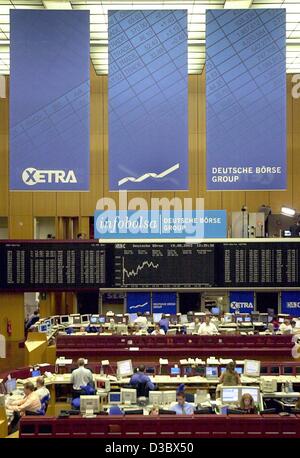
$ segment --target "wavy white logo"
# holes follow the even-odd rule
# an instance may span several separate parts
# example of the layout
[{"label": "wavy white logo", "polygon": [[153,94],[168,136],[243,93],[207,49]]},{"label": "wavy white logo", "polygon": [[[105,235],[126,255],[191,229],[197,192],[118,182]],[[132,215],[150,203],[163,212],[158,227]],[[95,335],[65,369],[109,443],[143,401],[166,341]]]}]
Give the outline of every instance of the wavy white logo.
[{"label": "wavy white logo", "polygon": [[120,180],[119,179],[118,185],[120,186],[124,184],[129,181],[131,182],[138,183],[143,181],[149,178],[153,178],[158,179],[163,178],[178,169],[179,169],[180,165],[179,163],[178,163],[158,174],[153,172],[146,173],[137,178],[133,177],[126,177]]},{"label": "wavy white logo", "polygon": [[148,304],[148,302],[143,303],[145,304],[139,304],[134,306],[130,306],[130,309],[133,309],[142,308]]}]

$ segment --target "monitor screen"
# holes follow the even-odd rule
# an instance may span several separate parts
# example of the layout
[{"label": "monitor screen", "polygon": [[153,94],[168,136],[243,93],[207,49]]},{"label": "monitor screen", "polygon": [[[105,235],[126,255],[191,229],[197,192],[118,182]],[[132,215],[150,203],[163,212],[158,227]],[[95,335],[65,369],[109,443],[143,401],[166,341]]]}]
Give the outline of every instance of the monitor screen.
[{"label": "monitor screen", "polygon": [[154,313],[153,316],[153,321],[154,323],[158,323],[161,319],[162,315],[162,313]]},{"label": "monitor screen", "polygon": [[207,366],[206,369],[206,376],[207,378],[212,377],[218,377],[218,367],[216,366]]},{"label": "monitor screen", "polygon": [[37,377],[41,376],[41,371],[39,370],[32,370],[31,375],[33,377]]},{"label": "monitor screen", "polygon": [[81,317],[79,316],[74,316],[73,319],[73,324],[80,324],[81,322]]},{"label": "monitor screen", "polygon": [[120,404],[121,402],[121,392],[110,392],[109,395],[109,404]]},{"label": "monitor screen", "polygon": [[158,406],[162,404],[162,392],[160,391],[149,391],[149,403],[150,405],[154,405]]},{"label": "monitor screen", "polygon": [[10,393],[14,391],[15,389],[16,391],[17,386],[16,379],[10,379],[5,382],[5,385],[7,393]]},{"label": "monitor screen", "polygon": [[42,324],[46,325],[49,329],[51,326],[51,320],[49,319],[47,320],[45,320]]},{"label": "monitor screen", "polygon": [[245,360],[244,367],[244,375],[247,376],[259,377],[260,373],[260,361],[254,360]]},{"label": "monitor screen", "polygon": [[69,316],[61,316],[60,319],[61,323],[69,323]]},{"label": "monitor screen", "polygon": [[251,317],[250,316],[246,316],[245,318],[244,316],[244,322],[251,322]]},{"label": "monitor screen", "polygon": [[218,307],[212,307],[211,309],[211,313],[214,315],[219,315],[220,313],[220,308]]},{"label": "monitor screen", "polygon": [[236,322],[239,323],[243,321],[243,318],[241,316],[237,316],[236,318]]},{"label": "monitor screen", "polygon": [[240,375],[243,374],[243,368],[241,367],[237,367],[235,368],[236,372]]},{"label": "monitor screen", "polygon": [[224,315],[224,322],[227,323],[231,323],[232,321],[232,315]]},{"label": "monitor screen", "polygon": [[193,371],[192,367],[188,366],[186,367],[184,367],[184,375],[192,375]]},{"label": "monitor screen", "polygon": [[38,332],[44,333],[48,331],[48,326],[44,324],[42,324],[38,326]]},{"label": "monitor screen", "polygon": [[231,402],[235,403],[239,401],[239,389],[237,388],[223,388],[221,394],[221,399],[223,403],[231,403]]},{"label": "monitor screen", "polygon": [[129,320],[130,322],[134,322],[137,318],[137,313],[130,313],[129,316]]},{"label": "monitor screen", "polygon": [[186,324],[188,321],[187,315],[181,315],[180,318],[180,323],[182,324]]},{"label": "monitor screen", "polygon": [[255,403],[258,403],[259,401],[259,388],[255,387],[243,387],[241,391],[241,396],[242,396],[247,393],[251,395]]},{"label": "monitor screen", "polygon": [[284,323],[285,318],[284,320],[284,318],[279,318],[278,321],[280,323]]},{"label": "monitor screen", "polygon": [[89,321],[89,316],[87,315],[82,315],[81,318],[81,323],[84,323]]},{"label": "monitor screen", "polygon": [[123,377],[127,377],[132,375],[133,374],[133,370],[132,361],[130,360],[126,360],[122,361],[118,361],[117,364],[117,372],[118,376]]},{"label": "monitor screen", "polygon": [[99,319],[98,318],[97,316],[92,316],[90,319],[90,323],[93,324],[97,324]]},{"label": "monitor screen", "polygon": [[106,318],[103,314],[103,316],[99,316],[99,318],[98,319],[100,324],[104,324],[106,322]]},{"label": "monitor screen", "polygon": [[171,372],[170,370],[171,375],[180,375],[180,368],[178,367],[171,367]]}]

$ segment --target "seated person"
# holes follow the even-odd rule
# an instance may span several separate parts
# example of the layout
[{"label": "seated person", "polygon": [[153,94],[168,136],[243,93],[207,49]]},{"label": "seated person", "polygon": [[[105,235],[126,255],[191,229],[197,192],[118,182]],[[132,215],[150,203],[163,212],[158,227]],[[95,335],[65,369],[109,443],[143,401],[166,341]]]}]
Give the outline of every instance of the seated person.
[{"label": "seated person", "polygon": [[50,400],[50,394],[49,390],[45,387],[44,381],[44,377],[41,376],[37,378],[36,383],[36,388],[35,392],[38,396],[41,402],[41,400],[48,395]]},{"label": "seated person", "polygon": [[283,334],[291,334],[293,330],[293,328],[289,319],[285,319],[283,323],[281,323],[279,327],[279,331]]},{"label": "seated person", "polygon": [[8,410],[12,410],[14,413],[14,417],[11,423],[12,432],[15,432],[17,430],[20,418],[24,415],[31,415],[38,414],[41,408],[41,403],[39,398],[36,392],[35,392],[33,383],[29,382],[24,384],[24,398],[20,400],[16,400],[11,402],[8,406]]},{"label": "seated person", "polygon": [[139,328],[147,329],[148,327],[148,321],[146,316],[143,316],[141,312],[138,312],[137,314],[137,318],[134,320],[134,324],[137,324]]},{"label": "seated person", "polygon": [[158,324],[159,324],[161,329],[163,329],[166,334],[169,328],[169,320],[166,316],[165,314],[162,314],[161,318]]},{"label": "seated person", "polygon": [[142,363],[139,367],[138,372],[137,372],[131,376],[130,383],[133,387],[136,387],[138,383],[139,384],[146,384],[146,387],[148,391],[151,390],[151,391],[155,389],[155,386],[151,381],[149,376],[145,374],[145,367]]},{"label": "seated person", "polygon": [[181,391],[177,392],[177,403],[169,409],[176,412],[176,414],[185,415],[189,415],[193,414],[194,410],[194,407],[190,404],[186,402],[186,398],[185,393],[184,391]]},{"label": "seated person", "polygon": [[151,333],[151,335],[165,335],[165,332],[160,326],[158,322],[156,325],[155,323],[155,327],[154,329]]},{"label": "seated person", "polygon": [[235,363],[236,362],[232,361],[227,364],[226,369],[221,375],[219,380],[220,384],[223,384],[223,386],[232,386],[241,385],[241,382],[240,375],[236,372],[235,367]]},{"label": "seated person", "polygon": [[116,327],[114,318],[110,318],[109,321],[108,328],[107,326],[108,331],[112,331],[111,332],[115,331],[115,329]]},{"label": "seated person", "polygon": [[85,363],[83,358],[79,358],[77,364],[78,364],[78,368],[73,371],[71,375],[71,382],[73,385],[73,398],[79,397],[81,394],[81,388],[82,386],[86,386],[89,384],[93,384],[93,379],[92,372],[84,367]]},{"label": "seated person", "polygon": [[140,324],[134,323],[134,326],[133,326],[131,334],[136,335],[147,335],[147,329],[145,328],[140,328],[139,325]]},{"label": "seated person", "polygon": [[240,406],[239,408],[248,414],[258,414],[257,409],[255,405],[253,397],[248,393],[244,393],[246,394],[243,394],[240,402]]},{"label": "seated person", "polygon": [[150,411],[149,414],[151,416],[155,416],[159,415],[159,407],[155,406],[153,406]]},{"label": "seated person", "polygon": [[218,334],[218,331],[215,325],[216,324],[211,323],[211,315],[207,314],[206,313],[205,320],[199,327],[198,334],[201,335],[211,335]]}]

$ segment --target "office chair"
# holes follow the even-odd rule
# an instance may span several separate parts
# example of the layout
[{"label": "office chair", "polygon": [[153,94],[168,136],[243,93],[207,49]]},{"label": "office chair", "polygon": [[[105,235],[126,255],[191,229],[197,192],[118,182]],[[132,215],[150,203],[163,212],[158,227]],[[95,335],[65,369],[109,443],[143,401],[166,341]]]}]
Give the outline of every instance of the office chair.
[{"label": "office chair", "polygon": [[148,397],[149,393],[149,389],[147,385],[147,382],[143,382],[143,383],[138,382],[135,386],[137,393],[137,398],[144,397]]},{"label": "office chair", "polygon": [[41,400],[41,404],[42,408],[44,411],[44,415],[46,414],[48,407],[48,406],[50,399],[50,395],[48,395],[44,396]]},{"label": "office chair", "polygon": [[110,407],[109,411],[109,415],[123,415],[124,413],[120,408],[119,406],[115,405],[114,405]]}]

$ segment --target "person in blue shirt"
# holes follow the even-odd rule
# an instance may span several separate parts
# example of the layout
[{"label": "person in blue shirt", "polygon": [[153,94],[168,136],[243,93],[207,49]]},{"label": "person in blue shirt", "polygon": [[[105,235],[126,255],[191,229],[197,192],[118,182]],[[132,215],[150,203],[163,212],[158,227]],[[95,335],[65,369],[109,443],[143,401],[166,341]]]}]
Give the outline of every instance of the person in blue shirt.
[{"label": "person in blue shirt", "polygon": [[146,383],[147,389],[150,390],[154,390],[155,388],[155,386],[151,381],[149,376],[145,374],[145,367],[142,363],[139,367],[139,371],[132,375],[132,376],[130,380],[130,386],[131,384],[134,388],[138,383],[144,384],[142,383]]},{"label": "person in blue shirt", "polygon": [[162,328],[165,332],[166,334],[169,328],[169,321],[165,314],[162,314],[161,318],[159,322],[160,328]]},{"label": "person in blue shirt", "polygon": [[186,399],[185,394],[183,391],[179,391],[177,394],[177,404],[174,405],[174,406],[169,409],[176,412],[176,414],[183,415],[192,415],[194,411],[194,409],[192,405],[186,402]]}]

